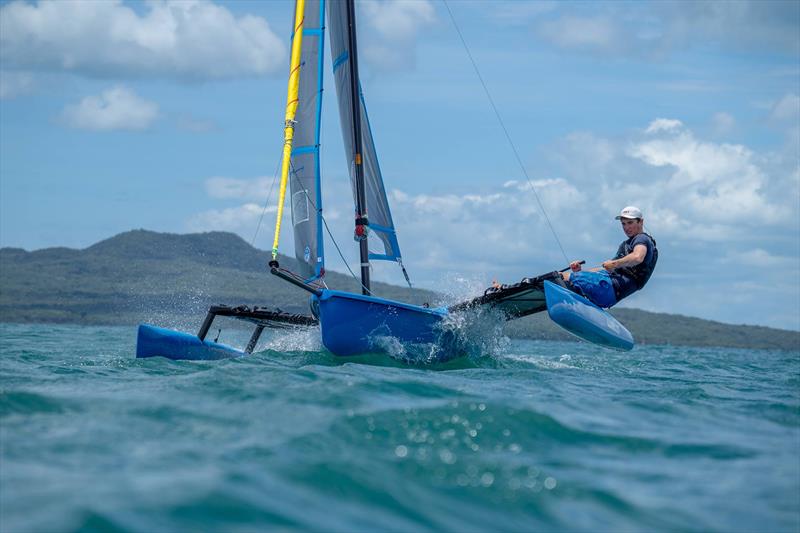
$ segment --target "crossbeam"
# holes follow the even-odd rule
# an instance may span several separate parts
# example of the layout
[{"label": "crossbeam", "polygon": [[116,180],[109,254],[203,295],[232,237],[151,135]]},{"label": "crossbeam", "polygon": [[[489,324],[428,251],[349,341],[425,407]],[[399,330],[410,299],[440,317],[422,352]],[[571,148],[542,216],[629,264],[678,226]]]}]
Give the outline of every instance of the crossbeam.
[{"label": "crossbeam", "polygon": [[247,306],[232,307],[224,305],[215,305],[210,307],[197,335],[200,340],[204,341],[216,316],[223,316],[250,322],[257,326],[254,330],[245,350],[246,354],[252,353],[264,329],[268,327],[273,328],[289,328],[301,326],[313,326],[318,324],[318,320],[311,316],[284,312],[279,309],[270,309],[256,306],[251,309]]}]

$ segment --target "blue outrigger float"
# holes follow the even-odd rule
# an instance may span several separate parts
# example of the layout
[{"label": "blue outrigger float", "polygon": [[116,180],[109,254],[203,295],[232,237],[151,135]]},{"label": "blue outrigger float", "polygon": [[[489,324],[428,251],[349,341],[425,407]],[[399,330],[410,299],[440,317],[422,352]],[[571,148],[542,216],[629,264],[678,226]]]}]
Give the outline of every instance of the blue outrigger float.
[{"label": "blue outrigger float", "polygon": [[[376,297],[370,289],[370,260],[397,261],[407,283],[411,285],[403,264],[359,80],[354,0],[296,0],[285,121],[281,181],[270,272],[310,293],[311,316],[289,314],[266,308],[211,306],[196,336],[145,324],[138,326],[137,357],[163,356],[173,359],[215,359],[252,354],[265,328],[320,327],[323,345],[335,355],[349,356],[382,350],[375,340],[390,337],[404,344],[439,344],[449,333],[442,327],[449,315],[488,307],[507,320],[547,310],[554,321],[572,333],[588,341],[611,348],[630,350],[634,339],[610,314],[563,287],[560,272],[553,272],[509,286],[488,289],[484,295],[449,307],[432,308]],[[324,37],[328,29],[343,140],[353,186],[355,224],[354,237],[359,244],[362,295],[332,290],[324,286],[323,218],[320,167],[320,118],[322,106]],[[205,339],[213,322],[220,315],[250,322],[256,327],[244,351]],[[278,264],[278,248],[287,184],[290,190],[292,221],[298,272],[290,272]],[[462,355],[443,350],[441,360]]]}]

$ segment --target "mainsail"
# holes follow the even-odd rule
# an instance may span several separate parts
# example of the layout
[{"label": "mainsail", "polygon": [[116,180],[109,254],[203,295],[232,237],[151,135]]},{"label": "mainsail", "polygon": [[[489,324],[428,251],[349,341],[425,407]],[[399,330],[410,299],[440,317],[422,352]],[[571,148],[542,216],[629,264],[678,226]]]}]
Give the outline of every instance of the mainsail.
[{"label": "mainsail", "polygon": [[320,181],[320,123],[322,99],[324,36],[324,18],[325,0],[305,0],[299,80],[298,103],[295,120],[293,146],[291,152],[290,184],[292,220],[294,233],[295,251],[299,274],[310,280],[320,277],[324,271],[324,260],[322,230],[322,203]]},{"label": "mainsail", "polygon": [[[401,256],[393,222],[385,191],[367,115],[363,94],[359,94],[360,103],[362,150],[364,173],[366,208],[369,220],[369,227],[373,235],[377,236],[382,244],[382,250],[370,251],[369,259],[399,261]],[[352,92],[349,79],[350,73],[350,54],[347,26],[347,1],[329,1],[327,6],[330,37],[330,44],[342,132],[349,169],[355,204],[356,190],[355,182],[354,141],[352,107]]]}]

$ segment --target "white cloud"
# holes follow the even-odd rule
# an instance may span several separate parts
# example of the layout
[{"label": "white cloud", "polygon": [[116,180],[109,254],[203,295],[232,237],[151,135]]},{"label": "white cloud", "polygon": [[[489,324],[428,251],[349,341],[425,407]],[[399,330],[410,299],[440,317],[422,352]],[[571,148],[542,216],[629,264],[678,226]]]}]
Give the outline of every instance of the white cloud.
[{"label": "white cloud", "polygon": [[[542,264],[559,264],[563,261],[544,220],[531,184],[511,180],[499,191],[436,195],[422,194],[414,195],[398,191],[392,193],[393,216],[400,233],[400,243],[410,264],[432,272],[456,268],[460,272],[498,271],[530,259],[531,253],[537,253]],[[586,198],[575,188],[561,179],[541,179],[533,181],[533,185],[552,218],[557,217],[573,208],[579,210],[586,207]]]},{"label": "white cloud", "polygon": [[410,68],[414,64],[415,40],[418,34],[424,27],[433,23],[436,19],[435,11],[430,0],[381,0],[360,3],[359,7],[363,10],[367,22],[359,27],[364,39],[364,46],[360,47],[360,51],[373,69],[380,70],[393,70]]},{"label": "white cloud", "polygon": [[100,96],[88,96],[82,99],[79,103],[67,106],[62,113],[62,119],[69,126],[74,128],[100,131],[105,130],[144,130],[150,127],[158,117],[159,113],[157,104],[141,98],[128,88],[120,86],[104,91]]},{"label": "white cloud", "polygon": [[776,223],[788,215],[786,206],[771,203],[761,191],[768,181],[768,176],[757,166],[753,152],[742,145],[722,144],[698,140],[692,132],[685,129],[677,132],[672,128],[666,131],[669,135],[632,143],[629,155],[654,167],[667,167],[671,169],[668,178],[651,184],[648,193],[648,202],[655,205],[666,197],[678,200],[684,216],[691,220],[701,220],[714,223],[731,224],[741,221],[764,223]]},{"label": "white cloud", "polygon": [[731,114],[724,112],[718,112],[713,115],[712,120],[713,129],[717,135],[725,135],[734,130],[736,123],[735,118]]},{"label": "white cloud", "polygon": [[435,14],[432,4],[426,0],[384,0],[364,3],[363,8],[369,19],[369,24],[375,28],[379,33],[388,39],[402,40],[415,36],[421,25],[435,21]]},{"label": "white cloud", "polygon": [[615,3],[593,4],[589,16],[585,4],[561,3],[556,13],[539,21],[535,26],[535,34],[542,40],[560,48],[598,55],[634,57],[662,60],[676,50],[698,47],[726,48],[749,53],[761,50],[772,50],[795,57],[800,46],[800,35],[797,31],[797,21],[800,17],[800,3],[777,0],[744,0],[735,2],[695,2]]},{"label": "white cloud", "polygon": [[237,233],[249,239],[263,213],[274,213],[278,210],[273,206],[268,207],[265,212],[264,207],[254,203],[246,203],[241,205],[228,208],[208,210],[190,217],[186,224],[188,230],[193,232],[216,231],[229,231]]},{"label": "white cloud", "polygon": [[770,117],[775,120],[784,121],[792,120],[797,121],[800,117],[800,96],[796,94],[786,94],[772,106]]},{"label": "white cloud", "polygon": [[675,131],[680,129],[684,126],[680,120],[659,118],[650,123],[645,131],[647,134],[651,134],[660,132]]},{"label": "white cloud", "polygon": [[537,28],[539,36],[552,44],[562,48],[573,49],[583,49],[595,52],[603,52],[616,49],[619,45],[618,41],[620,32],[611,18],[604,16],[593,17],[575,16],[565,16],[552,20],[542,21]]},{"label": "white cloud", "polygon": [[[721,262],[736,245],[747,250],[769,233],[773,243],[792,243],[798,240],[790,228],[797,226],[797,173],[773,165],[748,147],[701,139],[677,119],[661,118],[627,138],[609,139],[583,132],[568,134],[564,139],[544,149],[552,168],[548,171],[537,171],[532,183],[570,259],[581,258],[596,264],[612,255],[624,236],[613,218],[623,205],[635,204],[644,209],[647,229],[653,233],[665,251],[666,261],[686,261],[677,271],[689,275],[697,253],[709,264],[730,269],[730,263]],[[396,189],[391,191],[391,206],[406,264],[422,278],[430,281],[445,271],[512,279],[558,267],[565,261],[540,209],[530,182],[509,178],[500,189],[455,192],[448,194],[414,194]],[[350,200],[348,190],[340,196],[343,211]],[[748,256],[743,261],[751,266],[764,257]],[[350,241],[349,228],[339,238]],[[331,206],[330,196],[326,196],[326,210]],[[763,248],[767,254],[777,254],[770,248]]]},{"label": "white cloud", "polygon": [[687,47],[702,43],[725,47],[742,51],[748,51],[770,49],[795,56],[800,44],[800,35],[797,31],[797,21],[800,17],[800,3],[780,0],[751,0],[734,2],[675,2],[656,5],[656,14],[660,15],[665,22],[662,46]]},{"label": "white cloud", "polygon": [[730,252],[725,256],[725,261],[737,266],[750,266],[760,268],[785,268],[797,267],[797,258],[775,255],[761,248],[756,248],[740,252],[734,251]]},{"label": "white cloud", "polygon": [[[188,218],[185,224],[187,231],[213,231],[218,230],[235,232],[250,242],[253,237],[253,232],[258,228],[258,245],[263,247],[268,235],[271,244],[272,229],[277,211],[277,194],[278,184],[273,178],[259,177],[248,179],[241,179],[222,177],[213,177],[205,180],[204,186],[208,197],[217,200],[242,202],[233,206],[207,210],[196,214]],[[282,243],[281,251],[291,250],[293,246],[291,223],[284,226]],[[290,208],[287,200],[284,212],[284,221],[288,220]]]},{"label": "white cloud", "polygon": [[286,48],[282,39],[276,36],[264,19],[249,15],[236,17],[226,8],[207,0],[152,0],[144,4],[144,14],[140,15],[120,0],[91,1],[87,0],[68,1],[40,0],[36,5],[17,0],[0,7],[0,60],[6,69],[18,69],[72,72],[91,77],[153,77],[203,80],[267,74],[283,67]]},{"label": "white cloud", "polygon": [[205,187],[208,194],[211,198],[224,199],[229,199],[250,200],[267,198],[271,189],[276,189],[277,186],[272,187],[276,180],[268,177],[261,177],[253,179],[240,179],[221,177],[214,177],[206,180]]},{"label": "white cloud", "polygon": [[740,144],[721,143],[701,138],[676,119],[663,118],[652,121],[644,130],[634,131],[628,138],[608,139],[586,133],[572,134],[544,149],[538,160],[551,176],[556,173],[588,200],[571,212],[559,211],[550,214],[555,218],[570,217],[572,234],[597,234],[596,221],[615,213],[624,205],[634,204],[644,209],[648,227],[662,237],[692,246],[727,241],[758,241],[765,232],[782,243],[790,239],[791,232],[782,228],[798,228],[800,207],[797,202],[800,173],[797,164],[798,148],[786,144],[785,153],[759,152]]},{"label": "white cloud", "polygon": [[[562,178],[549,178],[522,182],[510,181],[503,186],[507,189],[513,189],[520,193],[525,193],[521,198],[523,198],[518,207],[520,213],[527,216],[540,214],[539,201],[529,202],[537,196],[546,209],[559,213],[568,210],[570,206],[582,205],[587,198],[575,187]],[[498,198],[498,202],[508,203],[513,197],[515,203],[520,197],[513,191],[509,191],[512,197]],[[534,195],[532,199],[529,194]]]}]

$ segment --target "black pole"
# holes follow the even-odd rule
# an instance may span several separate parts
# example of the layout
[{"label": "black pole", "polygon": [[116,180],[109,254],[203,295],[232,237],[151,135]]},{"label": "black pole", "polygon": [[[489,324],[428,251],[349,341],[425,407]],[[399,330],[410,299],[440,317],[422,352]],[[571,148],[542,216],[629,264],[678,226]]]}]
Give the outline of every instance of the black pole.
[{"label": "black pole", "polygon": [[347,0],[350,71],[351,95],[351,106],[353,118],[354,148],[353,158],[356,188],[356,212],[355,228],[356,236],[359,237],[362,287],[362,293],[369,296],[370,292],[369,256],[367,235],[368,221],[366,207],[362,146],[360,107],[360,91],[358,69],[354,0]]},{"label": "black pole", "polygon": [[322,291],[311,286],[293,277],[286,274],[277,268],[273,266],[270,270],[271,273],[298,287],[303,289],[319,297],[322,293]]},{"label": "black pole", "polygon": [[259,324],[254,331],[245,349],[245,353],[250,354],[252,353],[262,333],[266,326]]},{"label": "black pole", "polygon": [[197,335],[200,341],[204,341],[215,317],[217,314],[210,310],[207,314],[205,318]]}]

